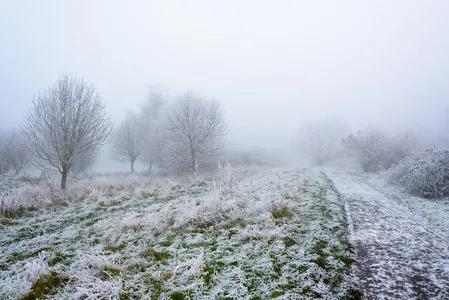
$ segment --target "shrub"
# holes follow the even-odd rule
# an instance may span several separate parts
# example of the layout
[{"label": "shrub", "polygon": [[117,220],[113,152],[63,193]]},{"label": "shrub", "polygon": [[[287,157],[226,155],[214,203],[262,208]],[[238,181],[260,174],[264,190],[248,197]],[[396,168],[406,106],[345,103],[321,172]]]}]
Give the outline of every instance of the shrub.
[{"label": "shrub", "polygon": [[389,168],[404,158],[410,155],[415,146],[415,144],[409,136],[402,137],[390,138],[378,132],[359,131],[354,134],[352,134],[343,140],[343,145],[357,157],[364,171],[369,172],[375,172]]},{"label": "shrub", "polygon": [[449,150],[434,149],[430,149],[418,155],[405,159],[395,166],[389,173],[389,179],[390,181],[403,187],[408,192],[413,195],[428,198],[437,198],[449,196]]}]

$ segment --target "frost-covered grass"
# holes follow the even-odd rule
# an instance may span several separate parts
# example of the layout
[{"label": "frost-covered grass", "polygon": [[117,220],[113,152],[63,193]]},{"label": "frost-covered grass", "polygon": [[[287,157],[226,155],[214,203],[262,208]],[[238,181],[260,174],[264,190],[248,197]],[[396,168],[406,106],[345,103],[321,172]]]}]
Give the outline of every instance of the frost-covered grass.
[{"label": "frost-covered grass", "polygon": [[[58,209],[71,203],[94,203],[116,198],[121,195],[125,195],[140,193],[142,197],[149,196],[153,193],[158,193],[160,189],[165,189],[176,184],[180,186],[196,181],[205,180],[200,178],[172,178],[168,177],[158,178],[153,178],[140,175],[118,174],[105,174],[77,179],[72,179],[69,183],[70,187],[66,192],[62,192],[59,187],[58,177],[51,177],[46,179],[25,176],[17,177],[4,175],[0,176],[0,216],[15,217],[37,209]],[[191,192],[196,192],[192,188]]]},{"label": "frost-covered grass", "polygon": [[[225,168],[215,179],[190,181],[181,183],[173,181],[142,183],[141,179],[125,183],[119,180],[112,184],[108,178],[97,178],[86,183],[86,201],[67,201],[68,205],[49,210],[41,208],[18,217],[2,217],[0,242],[0,298],[40,298],[96,299],[100,298],[119,299],[143,298],[158,299],[253,299],[280,298],[340,298],[354,294],[350,289],[349,271],[352,262],[342,201],[323,175],[302,170],[261,169],[248,171]],[[94,181],[98,189],[91,190]]]}]

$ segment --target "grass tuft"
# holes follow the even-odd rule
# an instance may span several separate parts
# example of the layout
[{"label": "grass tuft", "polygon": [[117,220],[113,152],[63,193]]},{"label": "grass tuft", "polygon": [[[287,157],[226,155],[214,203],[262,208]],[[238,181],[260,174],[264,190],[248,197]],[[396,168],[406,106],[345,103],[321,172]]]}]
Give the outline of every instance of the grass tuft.
[{"label": "grass tuft", "polygon": [[66,257],[63,253],[59,251],[54,251],[56,252],[53,252],[48,261],[48,265],[51,266],[53,266],[59,263],[63,263],[65,261]]},{"label": "grass tuft", "polygon": [[170,299],[175,300],[182,300],[186,299],[186,298],[182,292],[175,292],[170,295]]},{"label": "grass tuft", "polygon": [[111,244],[107,244],[103,246],[104,250],[112,252],[117,252],[126,248],[126,243],[122,242],[121,244],[117,245]]},{"label": "grass tuft", "polygon": [[171,256],[170,253],[162,251],[158,251],[151,247],[148,247],[140,253],[140,256],[145,258],[149,260],[156,261],[163,261],[168,259],[172,257]]},{"label": "grass tuft", "polygon": [[109,266],[105,266],[100,272],[100,278],[104,280],[107,280],[113,277],[120,275],[121,271],[120,269]]},{"label": "grass tuft", "polygon": [[52,249],[48,247],[44,247],[27,253],[25,252],[19,252],[15,251],[11,253],[8,259],[9,262],[14,262],[23,260],[36,256],[41,252],[44,251],[48,251]]},{"label": "grass tuft", "polygon": [[290,247],[296,244],[296,241],[290,237],[284,237],[283,240],[283,242],[286,247]]},{"label": "grass tuft", "polygon": [[51,272],[51,273],[44,275],[37,279],[37,280],[32,286],[31,290],[20,299],[25,300],[41,299],[46,296],[54,294],[58,288],[67,283],[69,279],[55,272]]},{"label": "grass tuft", "polygon": [[275,207],[271,212],[272,215],[274,219],[289,219],[293,218],[294,214],[288,207]]}]

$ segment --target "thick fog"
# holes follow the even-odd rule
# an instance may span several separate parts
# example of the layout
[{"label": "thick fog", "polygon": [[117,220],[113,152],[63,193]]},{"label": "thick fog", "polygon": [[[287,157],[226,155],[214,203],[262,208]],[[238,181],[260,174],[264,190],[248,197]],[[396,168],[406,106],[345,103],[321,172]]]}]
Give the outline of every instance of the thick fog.
[{"label": "thick fog", "polygon": [[0,0],[0,299],[449,299],[449,0],[220,0]]},{"label": "thick fog", "polygon": [[291,147],[302,124],[329,118],[341,119],[351,128],[380,127],[393,132],[407,131],[430,136],[442,135],[449,102],[449,2],[445,1],[363,1],[125,1],[2,1],[0,5],[0,125],[7,128],[21,126],[35,96],[53,84],[62,73],[74,74],[94,83],[115,125],[122,120],[128,111],[136,110],[147,98],[150,87],[160,87],[172,96],[190,90],[221,102],[227,117],[227,147],[277,149]]}]

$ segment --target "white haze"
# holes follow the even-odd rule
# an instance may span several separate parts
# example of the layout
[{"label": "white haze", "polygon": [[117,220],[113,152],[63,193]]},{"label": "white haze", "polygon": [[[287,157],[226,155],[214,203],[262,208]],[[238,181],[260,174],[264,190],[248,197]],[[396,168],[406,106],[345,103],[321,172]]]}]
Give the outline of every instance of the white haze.
[{"label": "white haze", "polygon": [[0,124],[3,128],[21,125],[35,95],[55,82],[61,73],[75,74],[95,84],[114,122],[122,120],[128,110],[134,110],[147,98],[149,86],[160,86],[173,96],[188,89],[220,101],[225,109],[228,123],[228,146],[239,148],[281,149],[291,145],[301,123],[332,117],[344,120],[352,127],[379,127],[393,131],[409,130],[428,135],[441,134],[445,111],[449,105],[449,1],[146,1],[31,1],[1,1],[0,7]]}]

